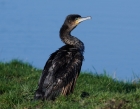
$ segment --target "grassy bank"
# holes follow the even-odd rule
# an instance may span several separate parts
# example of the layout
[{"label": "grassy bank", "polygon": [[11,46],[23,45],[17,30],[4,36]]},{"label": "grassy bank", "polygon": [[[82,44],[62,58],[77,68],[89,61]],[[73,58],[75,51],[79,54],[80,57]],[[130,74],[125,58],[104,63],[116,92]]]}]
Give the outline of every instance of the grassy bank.
[{"label": "grassy bank", "polygon": [[21,62],[21,61],[14,60],[8,63],[0,63],[0,109],[36,109],[34,108],[41,109],[140,109],[140,82],[136,83],[132,83],[128,82],[126,83],[119,81],[114,80],[111,78],[105,75],[101,75],[85,73],[81,73],[78,79],[75,89],[74,93],[67,97],[60,96],[54,101],[44,101],[46,102],[38,101],[34,101],[33,98],[35,89],[36,90],[39,77],[40,77],[41,71],[42,70],[37,69],[26,63]]}]

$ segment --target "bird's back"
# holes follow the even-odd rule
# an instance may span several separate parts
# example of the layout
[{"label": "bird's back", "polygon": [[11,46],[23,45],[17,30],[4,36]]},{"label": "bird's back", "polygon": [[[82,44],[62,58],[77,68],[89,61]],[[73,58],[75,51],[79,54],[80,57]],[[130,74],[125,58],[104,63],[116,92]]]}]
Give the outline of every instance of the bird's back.
[{"label": "bird's back", "polygon": [[80,50],[71,45],[65,45],[55,52],[51,54],[50,58],[49,58],[44,67],[44,69],[42,72],[42,74],[39,81],[38,88],[35,93],[35,99],[49,99],[53,100],[57,96],[60,94],[65,95],[69,95],[67,94],[72,93],[75,85],[76,80],[80,72],[82,64],[83,59],[84,59],[83,55]]}]

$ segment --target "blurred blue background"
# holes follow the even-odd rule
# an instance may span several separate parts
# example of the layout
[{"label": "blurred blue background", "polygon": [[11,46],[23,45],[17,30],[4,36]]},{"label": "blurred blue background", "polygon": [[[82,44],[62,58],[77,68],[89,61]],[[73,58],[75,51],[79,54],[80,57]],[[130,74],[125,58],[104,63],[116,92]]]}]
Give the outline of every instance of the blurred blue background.
[{"label": "blurred blue background", "polygon": [[40,0],[42,1],[28,0],[1,0],[0,3],[0,61],[5,62],[9,61],[13,59],[19,59],[28,62],[34,66],[38,68],[43,68],[50,54],[59,48],[64,45],[59,38],[59,30],[65,19],[68,14],[79,14],[84,17],[87,16],[91,16],[93,20],[88,20],[80,24],[71,34],[77,37],[84,42],[85,46],[85,51],[84,55],[86,60],[83,62],[82,71],[91,71],[95,72],[95,68],[99,74],[104,73],[104,69],[110,76],[120,79],[126,80],[135,78],[136,76],[140,77],[140,28],[140,0],[131,1],[133,0],[116,0],[118,1],[110,0],[105,0],[95,1],[91,0],[83,1],[66,1],[64,0],[58,1]]}]

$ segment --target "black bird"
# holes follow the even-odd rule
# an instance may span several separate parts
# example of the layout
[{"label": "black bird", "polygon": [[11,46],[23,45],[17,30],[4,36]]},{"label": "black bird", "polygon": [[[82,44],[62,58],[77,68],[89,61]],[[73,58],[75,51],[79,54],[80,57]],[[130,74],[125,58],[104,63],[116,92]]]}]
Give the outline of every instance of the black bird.
[{"label": "black bird", "polygon": [[81,22],[88,19],[91,19],[91,17],[81,17],[80,15],[76,14],[72,14],[67,16],[65,21],[60,30],[60,36],[61,40],[65,43],[65,45],[58,49],[56,52],[52,53],[45,65],[41,76],[39,81],[38,88],[35,93],[34,99],[49,100],[55,100],[56,97],[61,94],[62,95],[68,95],[73,92],[74,88],[77,78],[79,75],[84,57],[83,55],[84,49],[84,45],[82,41],[81,41],[77,38],[71,35],[71,31]]}]

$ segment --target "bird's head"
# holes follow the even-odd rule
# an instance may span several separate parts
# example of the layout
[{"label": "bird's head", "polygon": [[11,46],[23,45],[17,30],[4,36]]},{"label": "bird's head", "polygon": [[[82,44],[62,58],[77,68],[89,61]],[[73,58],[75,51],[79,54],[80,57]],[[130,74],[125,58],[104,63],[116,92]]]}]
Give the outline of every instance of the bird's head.
[{"label": "bird's head", "polygon": [[64,24],[66,24],[69,28],[73,29],[75,27],[80,23],[83,21],[90,19],[92,18],[90,17],[81,17],[80,15],[76,14],[72,14],[67,16],[65,21]]}]

